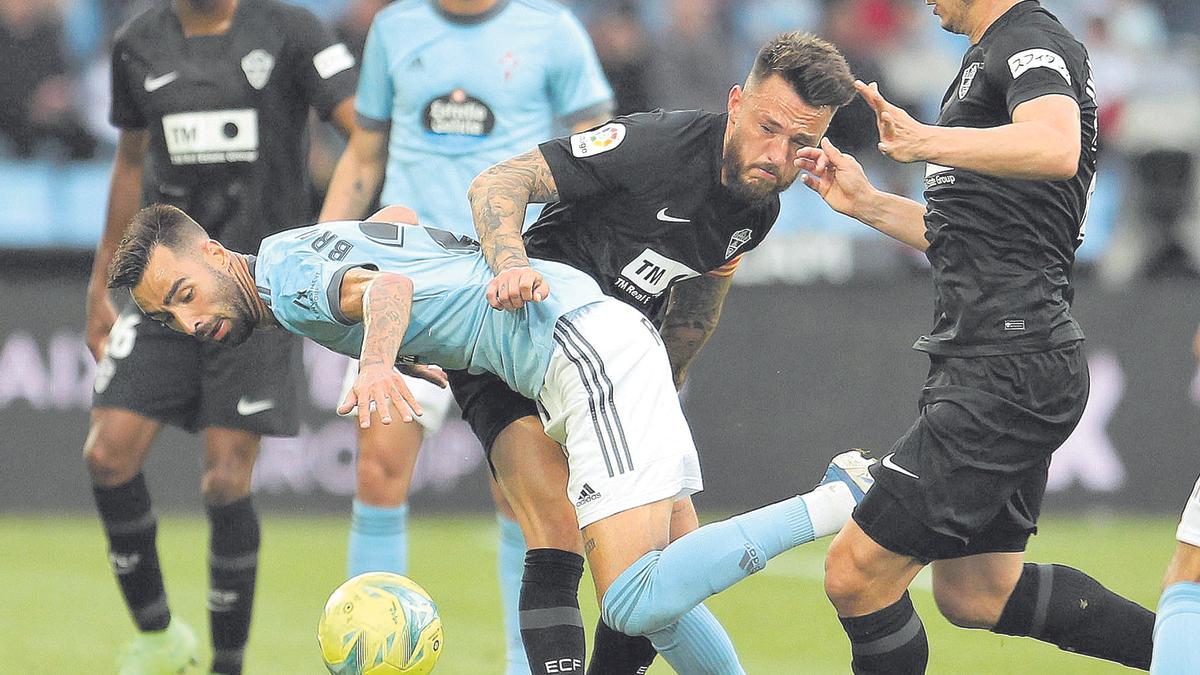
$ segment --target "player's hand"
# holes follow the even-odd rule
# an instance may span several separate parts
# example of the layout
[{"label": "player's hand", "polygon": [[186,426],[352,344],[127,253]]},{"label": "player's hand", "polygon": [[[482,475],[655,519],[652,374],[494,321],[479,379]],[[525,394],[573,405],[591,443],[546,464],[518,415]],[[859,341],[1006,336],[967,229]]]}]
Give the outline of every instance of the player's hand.
[{"label": "player's hand", "polygon": [[444,389],[448,387],[448,378],[444,370],[440,367],[436,365],[408,364],[399,365],[399,370],[405,375],[426,381]]},{"label": "player's hand", "polygon": [[494,277],[486,289],[486,296],[490,306],[498,310],[517,310],[528,302],[540,302],[550,295],[550,288],[548,283],[539,272],[528,266],[521,266],[504,269]]},{"label": "player's hand", "polygon": [[901,108],[890,103],[880,94],[877,83],[867,84],[861,81],[856,81],[854,86],[875,113],[880,141],[877,147],[881,153],[898,162],[908,163],[929,160],[930,138],[934,127],[920,123]]},{"label": "player's hand", "polygon": [[384,425],[392,424],[393,417],[393,409],[403,422],[412,422],[414,417],[422,414],[421,407],[397,370],[390,365],[376,364],[361,367],[354,384],[337,411],[341,415],[348,415],[357,405],[360,428],[370,428],[372,412],[376,412]]},{"label": "player's hand", "polygon": [[864,204],[876,191],[866,176],[861,166],[852,155],[840,151],[825,137],[819,148],[809,147],[803,148],[798,152],[796,162],[805,185],[819,194],[835,211],[858,219]]},{"label": "player's hand", "polygon": [[89,301],[87,306],[85,336],[86,344],[94,359],[98,362],[103,357],[107,344],[109,335],[117,318],[117,312],[114,304],[108,293],[104,291]]}]

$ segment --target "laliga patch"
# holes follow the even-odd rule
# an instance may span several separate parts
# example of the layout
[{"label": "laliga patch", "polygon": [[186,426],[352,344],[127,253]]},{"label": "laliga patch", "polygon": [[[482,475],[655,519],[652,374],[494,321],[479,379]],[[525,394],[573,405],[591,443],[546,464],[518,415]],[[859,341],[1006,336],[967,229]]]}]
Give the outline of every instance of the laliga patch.
[{"label": "laliga patch", "polygon": [[1047,68],[1059,73],[1070,86],[1071,77],[1064,59],[1054,52],[1040,48],[1036,48],[1023,51],[1014,55],[1007,60],[1014,80],[1030,70],[1037,68]]},{"label": "laliga patch", "polygon": [[618,147],[625,137],[626,133],[626,128],[624,124],[614,122],[610,122],[596,129],[572,135],[570,139],[572,155],[578,158],[589,157],[609,151]]},{"label": "laliga patch", "polygon": [[267,84],[274,65],[274,56],[262,49],[255,49],[244,56],[241,61],[241,66],[250,85],[257,90],[261,90]]},{"label": "laliga patch", "polygon": [[983,66],[983,62],[973,62],[963,71],[960,86],[958,90],[958,97],[960,101],[965,98],[978,72]]}]

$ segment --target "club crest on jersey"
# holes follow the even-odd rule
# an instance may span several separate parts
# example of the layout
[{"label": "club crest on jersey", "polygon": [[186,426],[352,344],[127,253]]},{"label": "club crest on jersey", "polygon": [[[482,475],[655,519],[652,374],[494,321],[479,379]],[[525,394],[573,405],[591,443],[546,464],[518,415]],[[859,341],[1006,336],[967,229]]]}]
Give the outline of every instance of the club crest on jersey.
[{"label": "club crest on jersey", "polygon": [[425,129],[433,134],[483,137],[491,134],[495,126],[495,115],[489,106],[481,100],[470,95],[464,89],[456,88],[450,92],[432,100],[426,105],[423,115]]},{"label": "club crest on jersey", "polygon": [[241,66],[250,85],[257,90],[263,89],[269,80],[274,64],[274,57],[263,49],[255,49],[244,56],[241,61]]},{"label": "club crest on jersey", "polygon": [[958,89],[958,98],[961,100],[965,98],[978,72],[984,65],[982,62],[973,62],[963,70],[960,86]]},{"label": "club crest on jersey", "polygon": [[733,233],[725,253],[725,257],[729,258],[744,245],[752,239],[752,230],[748,228],[744,228]]},{"label": "club crest on jersey", "polygon": [[626,126],[620,123],[610,122],[598,128],[572,135],[570,139],[571,150],[574,157],[581,158],[592,156],[617,148],[626,136]]}]

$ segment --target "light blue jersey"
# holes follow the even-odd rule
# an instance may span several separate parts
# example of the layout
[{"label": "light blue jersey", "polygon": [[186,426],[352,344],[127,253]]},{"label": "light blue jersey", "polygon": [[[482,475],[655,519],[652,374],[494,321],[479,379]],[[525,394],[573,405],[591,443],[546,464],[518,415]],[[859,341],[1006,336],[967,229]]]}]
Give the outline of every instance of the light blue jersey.
[{"label": "light blue jersey", "polygon": [[474,240],[430,227],[379,222],[342,221],[289,230],[264,239],[252,270],[259,294],[283,328],[309,338],[334,351],[357,358],[361,351],[365,327],[342,314],[339,301],[342,279],[347,271],[358,266],[401,274],[412,280],[414,293],[410,322],[399,353],[401,362],[435,363],[447,369],[494,373],[523,396],[537,398],[554,348],[553,329],[559,317],[604,298],[595,281],[581,272],[556,262],[530,261],[551,286],[551,295],[542,302],[530,303],[517,312],[491,310],[484,292],[493,275]]},{"label": "light blue jersey", "polygon": [[377,13],[366,41],[355,104],[361,126],[380,130],[390,124],[387,164],[381,202],[414,208],[423,224],[474,237],[466,194],[471,180],[489,166],[534,148],[537,144],[560,134],[562,128],[611,109],[613,96],[586,32],[567,8],[549,0],[501,0],[486,13],[469,18],[445,13],[435,0],[400,0]]}]

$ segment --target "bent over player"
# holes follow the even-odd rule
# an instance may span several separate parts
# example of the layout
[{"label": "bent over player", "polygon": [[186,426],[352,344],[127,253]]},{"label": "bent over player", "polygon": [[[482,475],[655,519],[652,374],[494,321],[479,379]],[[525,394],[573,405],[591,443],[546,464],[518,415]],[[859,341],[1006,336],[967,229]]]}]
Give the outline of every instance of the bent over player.
[{"label": "bent over player", "polygon": [[[153,205],[133,219],[111,268],[109,286],[130,288],[136,303],[148,316],[206,342],[238,345],[259,328],[281,327],[360,360],[359,376],[340,411],[357,406],[360,423],[410,421],[421,410],[394,367],[397,362],[435,362],[448,368],[492,372],[523,396],[538,400],[546,433],[564,446],[574,487],[604,483],[604,490],[589,489],[575,511],[584,536],[604,553],[588,558],[608,620],[648,635],[673,668],[682,673],[742,673],[729,638],[700,602],[762,568],[771,556],[839,529],[849,513],[832,494],[857,500],[871,482],[859,455],[851,451],[849,468],[816,490],[694,531],[667,546],[673,502],[702,489],[698,458],[672,382],[668,358],[656,331],[636,310],[603,295],[590,277],[563,264],[535,260],[536,269],[557,291],[521,312],[493,312],[482,294],[493,276],[475,241],[440,230],[412,225],[413,212],[390,206],[370,221],[326,223],[281,233],[265,239],[257,258],[229,252],[177,208]],[[604,594],[618,577],[627,581],[625,593]]]},{"label": "bent over player", "polygon": [[919,570],[932,562],[933,590],[939,609],[955,625],[1039,639],[1072,651],[1144,669],[1150,667],[1152,614],[1069,566],[1025,563],[1026,541],[1036,530],[1051,455],[1078,424],[1088,396],[1088,369],[1082,349],[1083,332],[1071,314],[1072,268],[1096,171],[1097,105],[1086,51],[1057,20],[1034,0],[935,0],[932,4],[945,29],[970,37],[959,75],[946,92],[937,126],[923,125],[884,99],[875,86],[856,85],[877,114],[881,152],[900,162],[925,161],[927,206],[874,189],[855,160],[825,141],[822,149],[803,152],[804,181],[836,209],[926,253],[932,267],[936,295],[935,328],[914,345],[932,361],[915,423],[873,470],[877,483],[829,549],[825,587],[849,637],[855,673],[921,673],[928,662],[927,637],[906,590]]},{"label": "bent over player", "polygon": [[98,362],[90,427],[84,452],[119,588],[140,633],[121,657],[120,674],[173,672],[195,658],[195,637],[169,610],[156,547],[156,521],[141,466],[163,423],[205,433],[205,470],[201,485],[210,525],[208,604],[215,673],[240,673],[250,625],[260,541],[259,521],[250,498],[250,479],[261,435],[293,435],[299,424],[294,410],[301,372],[299,341],[282,334],[256,336],[241,352],[194,343],[148,321],[130,305],[118,316],[105,287],[105,274],[124,227],[142,202],[170,202],[202,216],[211,236],[237,248],[252,248],[277,228],[312,221],[306,137],[310,108],[348,132],[353,120],[354,58],[310,12],[275,0],[178,0],[158,3],[130,21],[119,33],[113,46],[111,119],[120,132],[103,237],[97,248],[88,295],[87,340]]}]

